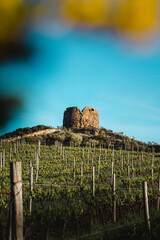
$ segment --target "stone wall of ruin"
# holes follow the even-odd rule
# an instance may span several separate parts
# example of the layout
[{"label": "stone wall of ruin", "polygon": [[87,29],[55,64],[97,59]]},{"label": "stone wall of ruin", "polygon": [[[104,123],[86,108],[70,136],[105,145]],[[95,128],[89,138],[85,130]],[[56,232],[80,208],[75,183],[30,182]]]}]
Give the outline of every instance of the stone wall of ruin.
[{"label": "stone wall of ruin", "polygon": [[63,127],[76,129],[87,128],[99,128],[99,115],[97,110],[93,108],[89,107],[85,107],[82,111],[82,113],[78,107],[69,107],[64,111],[63,126]]}]

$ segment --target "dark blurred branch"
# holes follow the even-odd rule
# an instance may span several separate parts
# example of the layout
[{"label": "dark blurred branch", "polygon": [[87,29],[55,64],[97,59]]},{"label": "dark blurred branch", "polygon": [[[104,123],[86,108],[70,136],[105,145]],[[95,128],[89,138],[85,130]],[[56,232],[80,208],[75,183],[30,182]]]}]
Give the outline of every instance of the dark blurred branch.
[{"label": "dark blurred branch", "polygon": [[15,97],[2,97],[1,95],[0,100],[0,128],[4,127],[4,126],[8,120],[10,120],[17,109],[19,109],[22,105],[22,104],[21,100]]},{"label": "dark blurred branch", "polygon": [[28,44],[22,41],[12,43],[8,45],[0,45],[0,63],[7,62],[5,61],[12,60],[18,60],[25,61],[29,59],[33,51],[33,48]]}]

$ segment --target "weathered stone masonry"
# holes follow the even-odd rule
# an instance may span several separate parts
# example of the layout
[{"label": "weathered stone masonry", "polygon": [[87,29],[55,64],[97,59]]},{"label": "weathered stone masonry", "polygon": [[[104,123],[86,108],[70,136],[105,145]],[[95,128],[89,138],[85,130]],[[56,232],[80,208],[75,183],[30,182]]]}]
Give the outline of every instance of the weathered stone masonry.
[{"label": "weathered stone masonry", "polygon": [[97,110],[93,108],[89,107],[85,107],[82,111],[82,113],[78,107],[69,107],[64,111],[63,126],[63,127],[76,129],[87,128],[93,127],[94,128],[99,128],[99,115]]}]

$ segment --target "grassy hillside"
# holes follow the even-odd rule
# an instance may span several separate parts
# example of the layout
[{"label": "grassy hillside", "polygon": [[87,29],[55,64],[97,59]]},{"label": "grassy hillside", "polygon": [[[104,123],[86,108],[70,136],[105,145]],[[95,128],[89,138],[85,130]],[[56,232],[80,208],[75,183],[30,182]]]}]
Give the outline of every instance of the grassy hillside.
[{"label": "grassy hillside", "polygon": [[96,147],[100,145],[105,148],[112,148],[126,150],[131,150],[146,151],[150,152],[154,149],[155,153],[160,151],[160,145],[151,142],[149,143],[142,142],[126,136],[122,133],[116,133],[111,130],[108,130],[104,128],[98,129],[91,128],[89,129],[57,129],[57,130],[47,126],[42,125],[38,125],[31,128],[27,127],[28,128],[20,128],[15,131],[5,134],[0,137],[3,139],[8,139],[11,141],[16,139],[20,139],[24,138],[28,142],[35,143],[39,138],[42,142],[42,144],[52,145],[57,141],[62,144],[67,146],[70,145],[76,145],[89,146]]}]

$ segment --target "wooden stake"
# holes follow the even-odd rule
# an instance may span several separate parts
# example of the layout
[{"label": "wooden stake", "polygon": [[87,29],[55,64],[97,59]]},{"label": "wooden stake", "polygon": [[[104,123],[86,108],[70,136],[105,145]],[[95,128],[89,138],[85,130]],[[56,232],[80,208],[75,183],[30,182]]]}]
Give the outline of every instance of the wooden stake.
[{"label": "wooden stake", "polygon": [[83,147],[83,159],[84,157],[84,145]]},{"label": "wooden stake", "polygon": [[139,168],[141,171],[141,156],[139,154]]},{"label": "wooden stake", "polygon": [[129,165],[127,166],[128,172],[128,179],[130,179],[130,166]]},{"label": "wooden stake", "polygon": [[5,167],[5,148],[3,151],[3,167]]},{"label": "wooden stake", "polygon": [[121,169],[123,173],[123,153],[121,156]]},{"label": "wooden stake", "polygon": [[40,154],[41,148],[40,150],[41,146],[41,142],[42,141],[38,140],[38,156],[40,156]]},{"label": "wooden stake", "polygon": [[95,168],[93,165],[92,170],[92,195],[94,198],[95,194]]},{"label": "wooden stake", "polygon": [[152,160],[151,165],[151,169],[152,183],[152,187],[154,185],[153,176],[153,170],[154,172],[153,168],[154,162],[153,163],[154,159],[154,154],[152,152]]},{"label": "wooden stake", "polygon": [[14,153],[16,153],[16,143],[14,143]]},{"label": "wooden stake", "polygon": [[63,161],[64,159],[64,146],[63,148]]},{"label": "wooden stake", "polygon": [[62,157],[62,144],[61,142],[60,150],[60,154]]},{"label": "wooden stake", "polygon": [[10,224],[11,222],[9,234],[9,239],[16,240],[23,240],[23,207],[22,188],[22,173],[21,162],[12,162],[10,165],[11,186],[11,202],[10,215],[11,219]]},{"label": "wooden stake", "polygon": [[160,206],[160,174],[159,172],[158,181],[158,194],[157,205],[157,209],[159,212]]},{"label": "wooden stake", "polygon": [[93,166],[93,155],[92,157],[92,168]]},{"label": "wooden stake", "polygon": [[113,148],[112,155],[112,161],[114,161],[114,150]]},{"label": "wooden stake", "polygon": [[12,147],[10,147],[10,160],[11,162],[12,154]]},{"label": "wooden stake", "polygon": [[74,181],[75,183],[75,159],[74,157],[73,164],[73,169]]},{"label": "wooden stake", "polygon": [[[116,200],[114,198],[113,204],[113,222],[116,223]],[[115,198],[116,184],[116,177],[114,172],[113,177],[113,199],[114,197]]]},{"label": "wooden stake", "polygon": [[144,181],[143,184],[143,191],[144,205],[144,214],[146,225],[147,230],[150,231],[150,222],[149,209],[148,198],[147,185],[147,181]]},{"label": "wooden stake", "polygon": [[65,150],[65,163],[67,169],[67,152]]},{"label": "wooden stake", "polygon": [[36,152],[36,182],[38,180],[38,176],[39,164],[39,159],[38,152]]},{"label": "wooden stake", "polygon": [[114,162],[112,160],[111,167],[111,182],[113,180],[113,176],[114,168]]},{"label": "wooden stake", "polygon": [[81,186],[83,182],[82,177],[83,179],[83,161],[81,161],[81,180],[80,184]]},{"label": "wooden stake", "polygon": [[17,141],[17,153],[18,151],[19,144],[17,139]]},{"label": "wooden stake", "polygon": [[98,169],[98,176],[100,172],[100,164],[101,158],[99,154],[99,156]]},{"label": "wooden stake", "polygon": [[143,153],[142,151],[141,159],[143,162]]},{"label": "wooden stake", "polygon": [[2,160],[2,152],[0,152],[0,167],[1,169],[3,165]]},{"label": "wooden stake", "polygon": [[31,196],[33,189],[33,171],[32,162],[30,162],[30,193],[29,206],[29,210],[30,214],[32,210],[32,196]]},{"label": "wooden stake", "polygon": [[132,177],[134,177],[134,167],[133,156],[132,157]]},{"label": "wooden stake", "polygon": [[157,205],[157,209],[159,212],[160,200],[160,174],[159,172],[158,181],[158,194]]},{"label": "wooden stake", "polygon": [[127,162],[129,165],[129,153],[128,151]]}]

